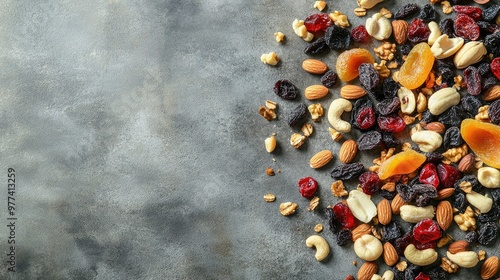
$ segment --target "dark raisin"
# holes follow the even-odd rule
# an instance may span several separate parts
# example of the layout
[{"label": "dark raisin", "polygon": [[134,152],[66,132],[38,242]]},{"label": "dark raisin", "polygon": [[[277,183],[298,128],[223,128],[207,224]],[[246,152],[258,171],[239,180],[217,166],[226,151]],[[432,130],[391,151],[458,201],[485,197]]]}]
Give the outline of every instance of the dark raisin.
[{"label": "dark raisin", "polygon": [[455,148],[460,146],[463,144],[463,140],[460,133],[460,128],[456,127],[451,127],[446,130],[446,131],[443,138],[443,145],[445,149]]},{"label": "dark raisin", "polygon": [[470,185],[471,189],[476,192],[481,192],[483,191],[483,187],[479,182],[476,175],[472,174],[468,174],[459,179],[455,182],[454,186],[457,191],[460,191],[462,186],[466,186],[463,184],[467,183],[467,185]]},{"label": "dark raisin", "polygon": [[429,110],[427,110],[422,113],[422,117],[421,121],[424,122],[429,123],[437,120],[437,118],[436,116],[431,114]]},{"label": "dark raisin", "polygon": [[336,51],[342,51],[349,48],[349,47],[351,43],[351,36],[349,30],[346,29],[335,25],[329,26],[326,30],[324,37],[329,48]]},{"label": "dark raisin", "polygon": [[427,22],[433,21],[437,21],[438,15],[437,11],[429,4],[426,4],[421,10],[418,16],[418,18],[419,18]]},{"label": "dark raisin", "polygon": [[434,65],[436,69],[439,73],[443,73],[441,72],[448,70],[453,71],[453,70],[455,67],[452,61],[442,60],[436,60]]},{"label": "dark raisin", "polygon": [[410,185],[406,184],[398,183],[396,186],[396,190],[404,202],[411,202],[415,200],[417,195],[417,194],[414,189]]},{"label": "dark raisin", "polygon": [[500,32],[495,32],[497,33],[490,34],[486,36],[484,41],[484,45],[489,53],[492,53],[494,57],[499,57],[500,55]]},{"label": "dark raisin", "polygon": [[444,84],[452,86],[454,83],[455,74],[452,70],[448,69],[441,71],[442,81]]},{"label": "dark raisin", "polygon": [[494,33],[498,31],[500,31],[500,26],[496,25],[497,24],[492,24],[485,21],[480,21],[476,22],[483,34],[489,34]]},{"label": "dark raisin", "polygon": [[[367,97],[366,97],[359,99],[354,102],[350,117],[350,122],[354,127],[362,129],[358,126],[358,122],[360,124],[364,122],[363,119],[365,118],[363,115],[362,111],[366,111],[366,108],[370,108],[373,109],[373,104],[371,100]],[[366,115],[366,112],[363,113]]]},{"label": "dark raisin", "polygon": [[427,271],[427,275],[433,280],[444,280],[448,279],[448,273],[439,266],[438,266],[430,268],[431,269]]},{"label": "dark raisin", "polygon": [[454,7],[453,5],[453,11],[458,14],[465,14],[467,15],[476,21],[482,19],[482,9],[478,7],[472,6],[459,5],[455,5]]},{"label": "dark raisin", "polygon": [[476,231],[470,231],[469,233],[468,231],[465,237],[465,239],[468,243],[473,244],[477,242],[478,234]]},{"label": "dark raisin", "polygon": [[402,271],[400,271],[396,266],[392,266],[394,267],[391,267],[391,270],[394,274],[394,280],[406,280],[405,278],[405,274],[404,270]]},{"label": "dark raisin", "polygon": [[322,53],[327,50],[329,50],[329,48],[327,44],[326,45],[326,40],[322,37],[318,38],[318,39],[307,45],[303,52],[306,54],[313,55]]},{"label": "dark raisin", "polygon": [[395,12],[394,17],[396,19],[402,19],[410,16],[416,14],[419,10],[419,8],[417,4],[410,3],[412,4],[407,4],[402,7]]},{"label": "dark raisin", "polygon": [[366,91],[378,101],[380,101],[384,99],[385,97],[382,86],[382,84],[380,83],[373,88],[369,90]]},{"label": "dark raisin", "polygon": [[413,43],[416,44],[418,43],[427,41],[430,34],[430,30],[427,25],[422,19],[416,18],[410,22],[410,23],[408,27],[408,40]]},{"label": "dark raisin", "polygon": [[378,84],[380,80],[379,74],[372,63],[363,63],[358,67],[359,75],[359,80],[361,84],[365,89],[370,90],[376,87]]},{"label": "dark raisin", "polygon": [[384,99],[376,105],[377,112],[381,115],[386,116],[384,115],[389,115],[396,112],[400,109],[400,101],[398,97],[394,97],[392,98],[388,98]]},{"label": "dark raisin", "polygon": [[492,189],[491,188],[490,193],[495,204],[499,205],[500,207],[500,189],[498,188],[494,189]]},{"label": "dark raisin", "polygon": [[383,142],[382,141],[382,136],[380,132],[376,131],[371,131],[361,135],[357,140],[358,149],[362,151],[371,150],[382,146]]},{"label": "dark raisin", "polygon": [[472,66],[468,66],[463,72],[466,85],[466,88],[469,94],[476,96],[480,94],[482,89],[482,77],[479,71],[476,67]]},{"label": "dark raisin", "polygon": [[396,196],[397,192],[393,191],[395,192],[390,192],[386,190],[380,190],[379,194],[384,198],[388,200],[392,200]]},{"label": "dark raisin", "polygon": [[491,73],[489,65],[487,62],[485,62],[480,64],[479,63],[478,68],[477,66],[479,72],[481,76],[484,76],[490,73]]},{"label": "dark raisin", "polygon": [[404,256],[404,251],[408,245],[413,243],[414,241],[413,237],[412,230],[409,230],[408,232],[401,237],[398,238],[394,240],[393,244],[399,256]]},{"label": "dark raisin", "polygon": [[454,37],[454,32],[455,34],[454,28],[454,24],[453,19],[449,18],[448,18],[441,20],[439,24],[439,27],[442,33],[447,35],[451,38]]},{"label": "dark raisin", "polygon": [[352,242],[352,234],[351,230],[347,229],[343,229],[338,232],[336,240],[337,245],[342,246],[347,245],[351,240]]},{"label": "dark raisin", "polygon": [[493,4],[488,7],[484,9],[483,10],[482,17],[483,15],[483,20],[489,22],[493,21],[496,17],[498,13],[500,10],[500,5],[496,4]]},{"label": "dark raisin", "polygon": [[405,279],[415,279],[419,273],[420,273],[421,269],[420,267],[413,264],[409,263],[406,269],[405,270]]},{"label": "dark raisin", "polygon": [[359,175],[363,172],[364,168],[363,164],[359,163],[352,163],[348,164],[345,164],[334,167],[334,168],[331,172],[331,177],[338,180],[348,180],[358,176]]},{"label": "dark raisin", "polygon": [[300,103],[290,114],[287,120],[287,122],[289,126],[295,126],[301,123],[304,118],[305,118],[306,114],[307,110],[308,112],[307,105],[304,103]]},{"label": "dark raisin", "polygon": [[359,25],[351,30],[351,35],[354,41],[360,43],[369,43],[371,39],[371,37],[367,31],[365,26],[363,25]]},{"label": "dark raisin", "polygon": [[487,246],[490,245],[497,239],[498,235],[498,228],[497,223],[493,222],[489,222],[482,224],[479,230],[478,235],[478,239],[477,241],[479,244]]},{"label": "dark raisin", "polygon": [[453,197],[452,204],[453,207],[459,210],[460,213],[464,213],[467,207],[467,201],[464,193],[460,192],[455,192]]},{"label": "dark raisin", "polygon": [[330,88],[334,86],[336,83],[338,79],[338,75],[333,70],[328,70],[322,77],[321,79],[321,83],[326,87]]},{"label": "dark raisin", "polygon": [[493,205],[490,211],[486,213],[482,213],[478,215],[478,221],[481,223],[491,222],[495,222],[499,220],[500,218],[500,206],[496,205],[498,204],[493,204]]},{"label": "dark raisin", "polygon": [[488,115],[492,123],[496,124],[500,124],[500,99],[498,99],[491,103],[488,109]]},{"label": "dark raisin", "polygon": [[399,146],[400,142],[398,140],[392,133],[384,132],[382,134],[382,140],[385,145],[386,148],[394,148],[398,146]]},{"label": "dark raisin", "polygon": [[328,222],[329,227],[332,232],[335,233],[339,232],[342,228],[342,226],[339,221],[335,218],[335,215],[332,208],[328,207],[329,208],[326,208],[325,212]]},{"label": "dark raisin", "polygon": [[411,43],[407,42],[400,46],[400,50],[402,55],[408,55],[413,47],[413,45]]},{"label": "dark raisin", "polygon": [[498,80],[496,77],[491,76],[489,77],[483,78],[482,86],[483,90],[484,91],[492,87],[492,86],[497,84]]},{"label": "dark raisin", "polygon": [[328,15],[329,14],[322,13],[320,14],[312,14],[305,18],[304,22],[305,28],[306,26],[307,31],[312,32],[325,31],[327,27],[329,27],[332,23],[332,21]]},{"label": "dark raisin", "polygon": [[273,89],[275,93],[275,94],[284,99],[291,100],[296,99],[299,93],[299,92],[296,86],[292,84],[289,80],[283,79],[282,80],[278,80],[275,84]]},{"label": "dark raisin", "polygon": [[415,204],[416,206],[421,207],[429,205],[429,204],[433,198],[437,197],[437,191],[435,187],[431,185],[427,184],[416,184],[412,186],[415,193],[416,193]]},{"label": "dark raisin", "polygon": [[442,123],[447,127],[452,126],[460,126],[462,119],[473,117],[468,114],[459,106],[452,106],[451,108],[447,110],[438,117],[438,121]]},{"label": "dark raisin", "polygon": [[474,20],[474,19],[465,14],[459,13],[461,14],[457,14],[454,24],[454,28],[455,32],[456,35],[465,39],[472,40],[476,40],[478,39],[480,35],[480,31],[479,27]]},{"label": "dark raisin", "polygon": [[383,239],[387,241],[391,241],[396,239],[402,236],[402,230],[400,226],[397,221],[391,221],[388,225],[382,226],[381,232]]},{"label": "dark raisin", "polygon": [[387,77],[389,78],[384,79],[382,83],[382,87],[385,98],[392,98],[397,96],[397,93],[400,88],[399,84],[392,79],[392,77]]},{"label": "dark raisin", "polygon": [[433,152],[427,152],[429,153],[425,153],[426,158],[426,163],[440,163],[444,157],[443,156],[441,153]]},{"label": "dark raisin", "polygon": [[478,113],[479,108],[483,105],[481,100],[477,97],[469,95],[465,95],[465,96],[461,98],[461,100],[460,104],[464,111],[468,113],[469,115],[474,116]]},{"label": "dark raisin", "polygon": [[377,121],[378,125],[381,130],[381,131],[395,133],[403,131],[406,126],[406,124],[402,118],[397,114],[391,114],[393,115],[383,116],[378,116]]}]

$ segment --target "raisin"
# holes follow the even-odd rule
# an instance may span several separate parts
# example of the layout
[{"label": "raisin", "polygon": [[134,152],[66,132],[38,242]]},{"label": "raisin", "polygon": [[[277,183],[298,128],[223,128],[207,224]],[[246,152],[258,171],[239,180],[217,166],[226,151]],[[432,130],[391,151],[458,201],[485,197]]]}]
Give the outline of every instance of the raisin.
[{"label": "raisin", "polygon": [[448,279],[448,273],[439,266],[438,266],[430,268],[431,269],[427,271],[427,275],[433,280],[443,280]]},{"label": "raisin", "polygon": [[426,163],[437,163],[441,162],[444,157],[441,153],[433,152],[427,152],[429,153],[425,153],[425,155],[427,158]]},{"label": "raisin", "polygon": [[362,173],[364,168],[363,164],[359,163],[350,163],[352,164],[347,164],[336,166],[331,172],[331,177],[338,180],[348,180],[358,176],[358,175]]},{"label": "raisin", "polygon": [[376,122],[376,116],[373,107],[366,106],[361,108],[357,111],[357,113],[355,121],[356,126],[361,129],[364,130],[371,128]]},{"label": "raisin", "polygon": [[382,136],[380,132],[376,131],[371,131],[361,135],[357,140],[358,149],[362,151],[371,150],[382,146],[383,142],[382,141]]},{"label": "raisin", "polygon": [[[494,57],[499,57],[500,55],[500,32],[495,32],[497,33],[490,34],[486,36],[484,41],[484,45],[489,53],[492,53]],[[494,69],[492,69],[492,72],[495,73]],[[496,75],[498,79],[498,77],[496,74],[495,77]],[[499,71],[498,68],[497,71]]]},{"label": "raisin", "polygon": [[496,124],[500,124],[500,99],[498,99],[491,103],[488,109],[488,115],[492,123]]},{"label": "raisin", "polygon": [[473,117],[468,114],[459,106],[452,106],[451,108],[447,110],[438,117],[438,121],[442,123],[447,127],[452,126],[460,126],[462,119]]},{"label": "raisin", "polygon": [[402,230],[400,226],[397,221],[391,221],[388,225],[382,226],[381,233],[384,240],[391,241],[401,237],[402,235]]},{"label": "raisin", "polygon": [[465,96],[461,98],[461,100],[460,104],[464,111],[473,116],[477,114],[480,107],[483,105],[480,99],[474,96],[469,95],[465,95]]},{"label": "raisin", "polygon": [[494,189],[492,189],[491,188],[490,193],[495,204],[499,205],[500,207],[500,189],[498,188]]},{"label": "raisin", "polygon": [[325,41],[324,37],[321,37],[307,45],[303,52],[306,54],[313,55],[322,53],[330,48],[328,46],[326,43],[326,39]]},{"label": "raisin", "polygon": [[324,37],[329,48],[336,51],[342,51],[349,48],[349,47],[351,43],[351,37],[350,33],[347,29],[333,25],[329,27],[326,30]]},{"label": "raisin", "polygon": [[396,19],[402,19],[410,16],[416,14],[419,10],[419,9],[418,5],[411,3],[412,4],[407,4],[402,7],[395,12],[394,17]]},{"label": "raisin", "polygon": [[317,181],[311,177],[304,177],[298,180],[298,185],[299,191],[302,196],[306,198],[309,198],[313,197],[317,189],[317,185],[318,185]]},{"label": "raisin", "polygon": [[482,14],[484,22],[485,21],[490,22],[494,20],[500,10],[500,5],[496,4],[493,4],[488,7],[484,9],[483,10]]},{"label": "raisin", "polygon": [[393,115],[384,116],[380,116],[377,120],[378,125],[382,131],[395,133],[403,131],[406,126],[406,125],[404,121],[400,116],[396,114],[391,114]]},{"label": "raisin", "polygon": [[400,50],[402,55],[408,55],[413,47],[413,45],[412,44],[407,42],[400,46]]},{"label": "raisin", "polygon": [[463,140],[460,133],[460,129],[457,127],[451,127],[446,130],[446,131],[443,138],[443,145],[445,149],[455,148],[460,146],[463,144]]},{"label": "raisin", "polygon": [[365,89],[370,90],[376,87],[378,84],[380,80],[379,74],[374,67],[375,66],[371,63],[363,63],[358,67],[359,75],[359,79],[361,84]]},{"label": "raisin", "polygon": [[441,183],[445,188],[452,187],[457,180],[462,176],[462,173],[455,167],[451,165],[442,163],[437,165],[437,169],[439,177]]},{"label": "raisin", "polygon": [[464,193],[460,192],[455,192],[453,197],[452,204],[453,207],[459,210],[460,213],[464,213],[467,207],[467,201]]},{"label": "raisin", "polygon": [[474,20],[474,19],[465,14],[457,14],[454,24],[454,26],[455,34],[458,36],[468,40],[476,40],[480,37],[480,32],[479,27]]},{"label": "raisin", "polygon": [[500,218],[500,206],[496,205],[498,204],[493,204],[493,205],[490,211],[486,213],[482,213],[478,215],[478,220],[480,223],[493,222],[498,221]]},{"label": "raisin", "polygon": [[341,224],[342,228],[353,229],[356,225],[356,220],[349,207],[345,204],[341,202],[340,202],[333,206],[332,210],[336,220]]},{"label": "raisin", "polygon": [[421,207],[426,206],[430,204],[431,200],[437,197],[437,192],[436,188],[432,185],[428,184],[414,184],[413,187],[414,193],[416,194],[415,199],[415,205],[419,207]]},{"label": "raisin", "polygon": [[360,43],[369,43],[371,39],[371,37],[368,33],[365,26],[363,25],[359,25],[351,30],[351,35],[354,41]]},{"label": "raisin", "polygon": [[338,76],[333,70],[329,70],[322,76],[321,81],[321,83],[326,87],[330,88],[334,86],[336,84],[338,77]]},{"label": "raisin", "polygon": [[473,191],[478,192],[478,193],[483,191],[484,187],[480,184],[475,174],[468,174],[459,179],[455,182],[454,186],[457,191],[461,190],[461,185],[465,183],[471,184],[470,185]]},{"label": "raisin", "polygon": [[288,118],[287,122],[289,126],[295,126],[302,122],[302,121],[306,115],[307,110],[308,110],[306,105],[305,103],[301,103],[293,110]]},{"label": "raisin", "polygon": [[405,279],[415,279],[419,273],[420,273],[421,269],[420,267],[413,264],[409,263],[406,269],[405,270]]},{"label": "raisin", "polygon": [[417,194],[411,186],[407,184],[398,183],[396,186],[396,189],[403,201],[407,202],[411,202],[415,200],[417,195]]},{"label": "raisin", "polygon": [[[483,91],[484,91],[492,87],[492,86],[497,84],[498,80],[496,77],[492,76],[484,78],[483,79],[482,85]],[[500,71],[499,74],[500,76]],[[499,61],[500,63],[500,60]]]},{"label": "raisin", "polygon": [[483,34],[489,34],[494,33],[498,31],[500,31],[500,26],[483,21],[478,21],[476,22]]},{"label": "raisin", "polygon": [[473,244],[477,242],[478,237],[478,233],[475,231],[470,231],[469,233],[468,231],[465,237],[465,239],[468,243]]},{"label": "raisin", "polygon": [[466,86],[466,88],[469,94],[476,96],[480,94],[482,89],[482,85],[481,83],[482,77],[477,67],[472,66],[468,66],[463,72],[465,80]]},{"label": "raisin", "polygon": [[278,80],[275,84],[273,89],[275,93],[275,94],[284,99],[291,100],[297,98],[299,92],[296,86],[292,84],[289,80],[283,79],[282,80]]},{"label": "raisin", "polygon": [[430,276],[427,274],[423,272],[421,272],[413,279],[418,280],[432,280]]},{"label": "raisin", "polygon": [[426,4],[421,10],[418,16],[418,18],[422,19],[424,21],[428,22],[433,21],[437,21],[438,15],[437,11],[429,4]]},{"label": "raisin", "polygon": [[378,101],[383,100],[385,98],[382,86],[380,83],[373,88],[369,90],[366,91],[371,95]]},{"label": "raisin", "polygon": [[421,42],[425,42],[427,41],[430,34],[430,30],[423,20],[422,20],[418,18],[414,18],[410,23],[408,29],[408,40],[413,43],[416,44]]},{"label": "raisin", "polygon": [[394,276],[393,280],[406,280],[405,275],[404,269],[403,271],[400,271],[396,266],[392,266],[394,267],[391,267],[391,271],[393,272]]},{"label": "raisin", "polygon": [[479,244],[487,246],[490,245],[497,239],[498,235],[498,228],[497,223],[493,222],[489,222],[482,224],[479,230],[478,235],[478,239],[477,241]]},{"label": "raisin", "polygon": [[481,76],[484,76],[489,74],[490,73],[491,73],[489,65],[487,62],[482,62],[484,63],[480,63],[477,68],[478,68],[478,70]]},{"label": "raisin", "polygon": [[394,199],[394,198],[397,194],[397,192],[393,191],[394,192],[390,192],[386,190],[380,190],[380,192],[379,192],[382,197],[388,200],[390,200]]},{"label": "raisin", "polygon": [[359,184],[363,192],[368,195],[372,195],[379,191],[381,187],[381,181],[377,173],[369,171],[370,172],[365,172],[360,175],[358,179],[359,180]]},{"label": "raisin", "polygon": [[439,224],[435,221],[431,219],[426,218],[417,223],[413,229],[413,236],[415,240],[424,243],[435,241],[441,238],[442,236],[441,230]]},{"label": "raisin", "polygon": [[400,88],[399,84],[390,77],[387,78],[382,81],[382,87],[384,94],[385,98],[392,98],[397,96],[397,93]]},{"label": "raisin", "polygon": [[[351,111],[350,120],[351,124],[355,127],[362,129],[359,125],[365,123],[365,119],[368,115],[366,111],[367,109],[365,108],[369,108],[373,109],[373,104],[371,100],[367,97],[366,97],[359,99],[354,103],[353,108]],[[363,125],[367,128],[371,127],[367,123]],[[375,122],[375,119],[372,121]]]},{"label": "raisin", "polygon": [[399,238],[395,239],[393,244],[399,256],[404,256],[404,251],[408,245],[413,243],[413,237],[412,230],[409,230],[406,234]]},{"label": "raisin", "polygon": [[454,7],[453,5],[453,11],[458,14],[465,14],[467,15],[476,21],[480,21],[478,20],[482,19],[482,9],[478,7],[470,6],[459,5],[455,5]]},{"label": "raisin", "polygon": [[436,121],[437,117],[436,116],[431,114],[429,110],[424,110],[426,111],[422,112],[422,117],[421,121],[424,122],[429,123],[435,121]]},{"label": "raisin", "polygon": [[389,133],[386,132],[382,133],[382,140],[385,145],[387,148],[391,148],[399,146],[400,143],[399,142],[394,136],[392,133]]},{"label": "raisin", "polygon": [[446,34],[447,35],[451,38],[454,37],[454,32],[455,34],[454,28],[454,24],[453,19],[449,18],[448,18],[441,20],[439,24],[439,29],[441,30],[442,34]]},{"label": "raisin", "polygon": [[391,97],[393,98],[388,98],[384,99],[376,105],[377,112],[381,115],[385,116],[388,115],[392,114],[396,112],[400,109],[400,101],[398,97]]},{"label": "raisin", "polygon": [[352,234],[351,230],[347,229],[343,229],[338,232],[336,240],[337,245],[342,246],[347,245],[352,239]]},{"label": "raisin", "polygon": [[332,24],[332,20],[330,18],[327,14],[321,13],[323,14],[313,14],[309,16],[304,20],[304,24],[307,30],[307,31],[312,32],[324,31]]},{"label": "raisin", "polygon": [[498,80],[500,80],[500,58],[496,57],[498,58],[493,59],[490,65],[490,67],[491,71]]},{"label": "raisin", "polygon": [[452,85],[454,84],[455,73],[451,70],[448,69],[444,70],[441,73],[443,83],[444,83],[451,86]]},{"label": "raisin", "polygon": [[433,187],[437,189],[439,185],[439,178],[437,172],[436,166],[432,163],[427,163],[427,164],[423,166],[421,170],[418,178],[421,183],[425,184],[429,184],[433,186]]},{"label": "raisin", "polygon": [[326,208],[325,212],[328,222],[329,228],[333,233],[337,233],[338,232],[342,229],[342,225],[340,223],[335,217],[335,215],[332,208]]}]

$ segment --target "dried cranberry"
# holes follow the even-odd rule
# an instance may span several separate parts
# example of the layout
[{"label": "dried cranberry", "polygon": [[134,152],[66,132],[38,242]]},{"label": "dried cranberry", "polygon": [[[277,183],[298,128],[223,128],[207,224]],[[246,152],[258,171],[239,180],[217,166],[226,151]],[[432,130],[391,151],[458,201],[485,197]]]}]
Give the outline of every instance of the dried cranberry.
[{"label": "dried cranberry", "polygon": [[472,40],[476,40],[478,39],[480,35],[480,31],[479,27],[474,20],[474,19],[465,14],[457,14],[454,24],[454,28],[455,32],[456,35],[465,39]]},{"label": "dried cranberry", "polygon": [[475,96],[480,94],[482,89],[482,85],[481,83],[482,77],[479,72],[478,68],[477,68],[473,66],[468,66],[463,72],[468,93]]},{"label": "dried cranberry", "polygon": [[335,205],[334,205],[332,209],[335,217],[337,221],[339,221],[343,228],[353,229],[356,225],[356,221],[354,216],[351,211],[347,205],[342,203],[343,202],[340,202]]},{"label": "dried cranberry", "polygon": [[330,88],[334,86],[336,84],[338,77],[337,72],[336,74],[333,70],[329,70],[322,76],[321,80],[322,84],[326,87]]},{"label": "dried cranberry", "polygon": [[332,24],[332,22],[330,18],[327,13],[323,13],[321,14],[313,14],[309,16],[304,20],[304,24],[306,27],[307,31],[311,32],[324,31]]},{"label": "dried cranberry", "polygon": [[360,186],[365,194],[372,195],[380,190],[381,185],[381,181],[377,173],[369,171],[370,172],[365,172],[360,175],[358,179],[359,181]]},{"label": "dried cranberry", "polygon": [[365,26],[363,25],[359,25],[351,30],[351,35],[354,41],[360,43],[369,43],[371,39],[371,37],[368,33]]},{"label": "dried cranberry", "polygon": [[325,212],[328,222],[329,227],[332,232],[335,233],[339,232],[342,228],[342,226],[338,220],[336,219],[335,214],[332,208],[328,207],[329,208],[326,208]]},{"label": "dried cranberry", "polygon": [[431,280],[431,277],[423,272],[420,272],[414,280]]},{"label": "dried cranberry", "polygon": [[419,250],[423,250],[431,248],[436,248],[437,244],[437,241],[433,241],[425,243],[417,242],[416,241],[412,244]]},{"label": "dried cranberry", "polygon": [[451,165],[442,163],[437,165],[437,170],[439,178],[440,181],[443,187],[448,188],[453,186],[456,180],[457,181],[462,175],[462,173],[455,167]]},{"label": "dried cranberry", "polygon": [[319,54],[329,49],[328,45],[327,45],[325,40],[324,37],[321,37],[306,46],[305,50],[304,48],[304,53],[312,55]]},{"label": "dried cranberry", "polygon": [[427,218],[417,223],[413,229],[413,236],[415,240],[420,242],[423,243],[428,243],[440,239],[442,236],[441,230],[438,223],[435,221]]},{"label": "dried cranberry", "polygon": [[298,185],[299,191],[302,196],[306,198],[310,198],[314,196],[314,195],[317,190],[317,186],[318,184],[316,180],[311,177],[304,177],[298,180]]},{"label": "dried cranberry", "polygon": [[453,11],[458,14],[465,14],[467,15],[476,21],[482,19],[482,9],[478,7],[472,6],[459,5],[455,5],[454,7],[453,5]]},{"label": "dried cranberry", "polygon": [[397,19],[401,19],[407,17],[416,13],[417,11],[418,13],[419,8],[416,4],[412,3],[411,4],[407,4],[402,7],[398,10],[396,12],[394,15],[394,18]]},{"label": "dried cranberry", "polygon": [[357,126],[361,129],[363,130],[371,128],[375,123],[376,121],[376,116],[373,108],[371,107],[363,107],[358,110],[355,121]]},{"label": "dried cranberry", "polygon": [[349,47],[351,43],[351,36],[349,30],[346,29],[335,25],[332,25],[327,28],[324,35],[326,42],[330,49],[337,51],[342,51],[349,48]]},{"label": "dried cranberry", "polygon": [[284,99],[291,100],[295,99],[298,95],[298,90],[296,86],[292,84],[289,80],[283,79],[282,80],[278,80],[275,84],[273,89],[275,93],[275,94]]},{"label": "dried cranberry", "polygon": [[406,125],[404,121],[399,115],[394,114],[392,115],[384,116],[380,116],[377,120],[379,126],[382,131],[395,133],[403,131]]},{"label": "dried cranberry", "polygon": [[496,57],[498,58],[494,58],[491,63],[490,66],[491,71],[498,80],[500,80],[500,57]]},{"label": "dried cranberry", "polygon": [[[418,18],[414,18],[409,25],[408,30],[408,40],[414,44],[427,41],[430,34],[430,30],[423,20]],[[479,27],[478,30],[479,32]]]},{"label": "dried cranberry", "polygon": [[435,165],[431,163],[426,163],[428,164],[424,165],[419,175],[419,180],[420,182],[425,184],[429,184],[435,187],[436,188],[438,188],[440,182],[436,167]]}]

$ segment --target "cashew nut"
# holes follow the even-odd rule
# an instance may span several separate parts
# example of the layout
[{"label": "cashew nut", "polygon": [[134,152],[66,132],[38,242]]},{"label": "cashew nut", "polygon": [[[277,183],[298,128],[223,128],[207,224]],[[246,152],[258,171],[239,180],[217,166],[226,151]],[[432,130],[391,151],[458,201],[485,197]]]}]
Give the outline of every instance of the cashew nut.
[{"label": "cashew nut", "polygon": [[339,98],[334,100],[333,100],[329,108],[328,113],[328,119],[332,127],[337,131],[346,133],[350,131],[351,127],[350,123],[345,121],[341,119],[342,112],[348,112],[352,110],[352,103],[346,99]]},{"label": "cashew nut", "polygon": [[416,107],[416,99],[414,93],[410,90],[404,87],[401,87],[397,92],[398,97],[400,101],[401,111],[406,114],[412,114]]},{"label": "cashew nut", "polygon": [[400,209],[400,217],[405,221],[411,223],[417,223],[426,218],[432,219],[434,216],[434,207],[431,205],[423,207],[421,207],[410,205],[403,205]]},{"label": "cashew nut", "polygon": [[388,38],[389,38],[392,33],[392,26],[389,20],[380,13],[375,13],[372,17],[367,19],[366,22],[366,29],[368,34],[378,40],[384,40]]},{"label": "cashew nut", "polygon": [[437,23],[433,21],[429,22],[428,26],[430,30],[430,34],[428,38],[428,44],[431,46],[435,43],[436,39],[442,35],[441,31]]},{"label": "cashew nut", "polygon": [[354,244],[354,250],[357,256],[366,261],[375,261],[380,257],[383,252],[383,247],[381,241],[374,236],[369,234],[365,234],[356,240]]},{"label": "cashew nut", "polygon": [[329,245],[326,240],[322,237],[318,235],[312,235],[306,239],[306,246],[310,248],[314,247],[316,248],[316,252],[315,257],[318,261],[321,261],[325,259],[329,254],[330,253],[330,249]]},{"label": "cashew nut", "polygon": [[407,260],[416,265],[420,266],[424,266],[429,265],[436,261],[438,257],[438,253],[432,248],[430,248],[422,250],[418,250],[413,244],[409,244],[406,248],[404,252],[404,256],[405,256]]},{"label": "cashew nut", "polygon": [[466,194],[466,198],[469,203],[473,206],[477,208],[481,213],[486,213],[490,211],[492,207],[494,201],[490,198],[473,191],[470,191],[472,192]]},{"label": "cashew nut", "polygon": [[500,172],[498,169],[491,167],[482,167],[478,169],[478,180],[481,184],[482,185],[487,188],[500,188]]},{"label": "cashew nut", "polygon": [[371,221],[373,217],[377,216],[377,209],[375,205],[369,196],[358,190],[351,190],[347,199],[347,204],[353,215],[359,220],[365,223],[367,223]]},{"label": "cashew nut", "polygon": [[368,9],[372,8],[372,7],[381,2],[383,2],[383,0],[357,0],[358,5],[363,8]]},{"label": "cashew nut", "polygon": [[469,268],[476,266],[479,261],[477,253],[473,251],[468,251],[460,252],[453,254],[448,251],[447,252],[447,257],[453,262],[460,266],[460,267]]},{"label": "cashew nut", "polygon": [[449,87],[438,90],[429,97],[428,102],[428,108],[431,114],[436,115],[440,115],[445,111],[453,106],[458,104],[460,101],[460,95],[454,87]]},{"label": "cashew nut", "polygon": [[437,38],[431,48],[431,51],[435,57],[435,58],[439,59],[443,59],[451,56],[457,52],[463,45],[464,43],[464,39],[460,37],[450,38],[449,38],[447,34],[443,34]]},{"label": "cashew nut", "polygon": [[442,142],[442,136],[438,133],[434,131],[428,130],[421,130],[423,131],[418,131],[414,132],[411,136],[412,141],[416,143],[419,147],[419,149],[423,152],[432,152],[439,148],[441,146]]}]

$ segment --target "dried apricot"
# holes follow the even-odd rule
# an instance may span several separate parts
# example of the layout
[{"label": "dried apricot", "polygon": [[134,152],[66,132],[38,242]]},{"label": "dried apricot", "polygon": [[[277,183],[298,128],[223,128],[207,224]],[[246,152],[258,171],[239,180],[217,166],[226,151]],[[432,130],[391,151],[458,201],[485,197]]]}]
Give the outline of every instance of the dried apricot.
[{"label": "dried apricot", "polygon": [[414,46],[408,55],[406,60],[401,67],[398,75],[399,83],[405,87],[409,89],[416,89],[424,83],[428,76],[433,66],[434,62],[434,57],[432,53],[428,44],[423,42]]},{"label": "dried apricot", "polygon": [[368,63],[373,64],[374,60],[373,56],[367,49],[361,48],[355,48],[343,52],[338,56],[336,64],[336,70],[339,78],[344,81],[350,81],[356,78],[359,74],[358,67],[363,63]]},{"label": "dried apricot", "polygon": [[399,153],[389,158],[382,163],[379,168],[378,173],[379,177],[383,180],[388,178],[394,175],[405,174],[411,173],[419,168],[426,160],[426,156],[413,150],[410,149]]},{"label": "dried apricot", "polygon": [[471,119],[464,119],[461,124],[461,133],[464,140],[479,158],[482,161],[491,167],[500,168],[500,126]]}]

